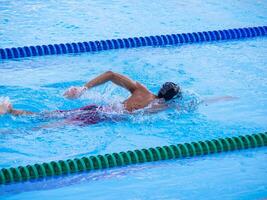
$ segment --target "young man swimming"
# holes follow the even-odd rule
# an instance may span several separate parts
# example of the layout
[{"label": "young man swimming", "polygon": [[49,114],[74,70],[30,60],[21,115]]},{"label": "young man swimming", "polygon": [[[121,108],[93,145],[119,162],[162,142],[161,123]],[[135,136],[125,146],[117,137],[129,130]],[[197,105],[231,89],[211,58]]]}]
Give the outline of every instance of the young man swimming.
[{"label": "young man swimming", "polygon": [[[179,86],[171,82],[167,82],[163,84],[157,95],[156,95],[151,92],[143,85],[138,82],[132,80],[127,77],[117,73],[110,71],[108,71],[87,82],[84,86],[80,87],[72,87],[67,90],[64,94],[65,98],[74,99],[80,97],[85,91],[96,86],[103,84],[111,80],[113,83],[126,89],[131,93],[131,96],[123,102],[123,108],[127,113],[131,113],[137,110],[143,109],[149,105],[151,105],[148,111],[155,112],[166,109],[168,106],[168,101],[174,98],[181,98],[181,90]],[[68,122],[79,122],[83,124],[94,124],[106,120],[106,116],[102,114],[105,112],[116,111],[116,109],[111,106],[105,106],[89,105],[84,107],[72,110],[62,111],[59,110],[50,112],[51,113],[68,113]],[[4,114],[8,113],[14,115],[27,115],[38,114],[33,112],[22,110],[18,110],[14,109],[9,101],[3,101],[0,105],[0,114]]]},{"label": "young man swimming", "polygon": [[[163,84],[159,91],[157,95],[156,95],[151,92],[143,85],[138,82],[132,80],[127,77],[117,73],[110,71],[108,71],[87,82],[84,86],[80,87],[70,87],[64,94],[65,98],[74,99],[80,97],[85,91],[94,87],[105,83],[111,80],[113,83],[126,89],[131,93],[131,96],[122,103],[123,107],[122,110],[117,110],[119,109],[111,106],[106,106],[88,105],[77,109],[69,110],[58,110],[49,112],[44,114],[46,116],[50,114],[52,116],[58,114],[65,117],[65,121],[63,121],[63,124],[77,124],[82,125],[95,124],[100,122],[105,121],[111,118],[104,113],[116,112],[121,113],[126,113],[130,114],[137,110],[145,108],[145,112],[149,113],[158,112],[163,110],[174,105],[167,102],[172,99],[177,98],[181,98],[182,96],[181,88],[176,84],[171,82],[167,82]],[[0,114],[4,114],[8,113],[14,115],[30,115],[39,114],[30,111],[20,110],[14,109],[9,101],[5,99],[0,105]],[[212,103],[220,101],[226,101],[234,99],[233,97],[229,96],[220,97],[201,101],[207,104],[208,103]]]}]

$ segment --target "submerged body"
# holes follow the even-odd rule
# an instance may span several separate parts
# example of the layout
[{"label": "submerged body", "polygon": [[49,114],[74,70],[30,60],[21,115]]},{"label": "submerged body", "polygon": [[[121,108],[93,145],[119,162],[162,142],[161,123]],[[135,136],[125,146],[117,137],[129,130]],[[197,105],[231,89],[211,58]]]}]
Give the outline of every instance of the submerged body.
[{"label": "submerged body", "polygon": [[[118,104],[114,105],[101,105],[101,106],[94,104],[84,106],[80,108],[69,110],[58,110],[50,112],[43,114],[47,117],[50,117],[57,116],[61,118],[64,118],[66,123],[71,124],[82,125],[80,126],[94,124],[105,121],[120,121],[126,117],[124,116],[131,115],[132,115],[137,112],[132,111],[132,112],[127,111],[123,103],[119,105]],[[158,108],[160,102],[159,100],[154,100],[146,107],[142,110],[142,112],[147,113],[153,113],[159,111],[155,108],[156,104]],[[142,109],[137,109],[140,110]]]},{"label": "submerged body", "polygon": [[75,123],[81,125],[87,125],[99,123],[99,122],[107,120],[107,117],[101,112],[102,108],[101,106],[93,105],[88,105],[78,109],[70,110],[59,110],[54,112],[57,114],[63,114],[63,118],[65,118],[67,122],[75,124]]}]

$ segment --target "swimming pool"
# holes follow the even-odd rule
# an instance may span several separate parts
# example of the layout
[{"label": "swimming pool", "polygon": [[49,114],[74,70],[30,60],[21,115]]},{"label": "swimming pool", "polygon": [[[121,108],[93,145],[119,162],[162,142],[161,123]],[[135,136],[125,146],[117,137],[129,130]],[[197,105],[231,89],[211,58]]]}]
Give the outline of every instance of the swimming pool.
[{"label": "swimming pool", "polygon": [[[186,92],[188,98],[199,98],[228,95],[239,97],[236,101],[219,103],[206,106],[202,105],[190,112],[171,110],[150,116],[142,115],[127,118],[123,123],[108,122],[86,127],[63,127],[52,129],[31,130],[48,121],[33,118],[4,116],[0,118],[1,143],[0,168],[30,164],[39,162],[79,157],[169,144],[267,131],[266,82],[266,38],[257,38],[247,40],[188,45],[179,47],[143,48],[71,55],[39,57],[8,61],[1,61],[0,74],[0,96],[9,96],[16,107],[37,111],[73,108],[92,103],[118,103],[128,96],[127,92],[109,84],[86,93],[80,100],[70,101],[62,98],[63,91],[71,85],[80,85],[89,79],[107,70],[113,70],[127,75],[140,82],[156,93],[162,83],[169,80],[179,83]],[[153,3],[146,1],[136,3],[115,1],[108,4],[104,1],[91,3],[70,1],[66,3],[50,1],[44,2],[1,2],[1,17],[0,42],[1,47],[7,47],[114,38],[209,30],[262,25],[266,22],[266,2],[245,1],[241,3],[204,1],[199,3],[187,1]],[[93,198],[105,199],[120,198],[131,199],[204,199],[208,196],[212,199],[259,199],[267,196],[266,148],[183,160],[170,161],[133,166],[36,182],[30,182],[0,187],[1,198],[6,199],[52,198],[81,199]]]}]

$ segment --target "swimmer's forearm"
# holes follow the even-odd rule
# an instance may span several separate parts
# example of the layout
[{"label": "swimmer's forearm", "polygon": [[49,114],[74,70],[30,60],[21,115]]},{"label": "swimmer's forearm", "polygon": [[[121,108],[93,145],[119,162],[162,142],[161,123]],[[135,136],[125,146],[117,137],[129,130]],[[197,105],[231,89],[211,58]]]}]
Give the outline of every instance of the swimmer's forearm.
[{"label": "swimmer's forearm", "polygon": [[108,71],[100,75],[88,82],[82,87],[70,87],[63,95],[68,98],[72,99],[80,97],[85,91],[86,90],[102,84],[108,81],[112,80],[113,76],[113,72]]},{"label": "swimmer's forearm", "polygon": [[219,97],[216,97],[202,100],[202,104],[203,103],[207,105],[213,103],[221,102],[226,101],[230,101],[239,99],[237,98],[239,97],[227,96],[223,96]]},{"label": "swimmer's forearm", "polygon": [[115,84],[124,88],[128,90],[132,93],[139,87],[139,88],[146,89],[140,84],[136,84],[138,83],[134,81],[125,76],[111,71],[107,71],[94,79],[85,84],[84,88],[85,87],[87,89],[100,85],[109,81],[111,81]]},{"label": "swimmer's forearm", "polygon": [[112,78],[113,73],[109,71],[107,72],[106,72],[98,76],[85,84],[84,87],[88,88],[87,89],[103,84],[106,82],[110,81]]}]

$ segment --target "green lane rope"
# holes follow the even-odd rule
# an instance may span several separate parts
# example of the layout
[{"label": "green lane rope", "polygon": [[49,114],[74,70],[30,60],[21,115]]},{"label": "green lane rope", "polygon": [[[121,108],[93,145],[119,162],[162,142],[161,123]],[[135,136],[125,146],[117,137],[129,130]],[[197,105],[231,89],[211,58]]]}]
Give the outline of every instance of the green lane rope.
[{"label": "green lane rope", "polygon": [[136,150],[124,152],[93,156],[71,159],[65,160],[53,161],[46,163],[23,166],[7,168],[0,169],[0,184],[7,184],[48,177],[64,175],[88,171],[129,165],[134,164],[157,161],[198,156],[229,151],[237,150],[267,146],[267,132],[256,134],[222,138],[203,141],[194,142],[167,146]]}]

